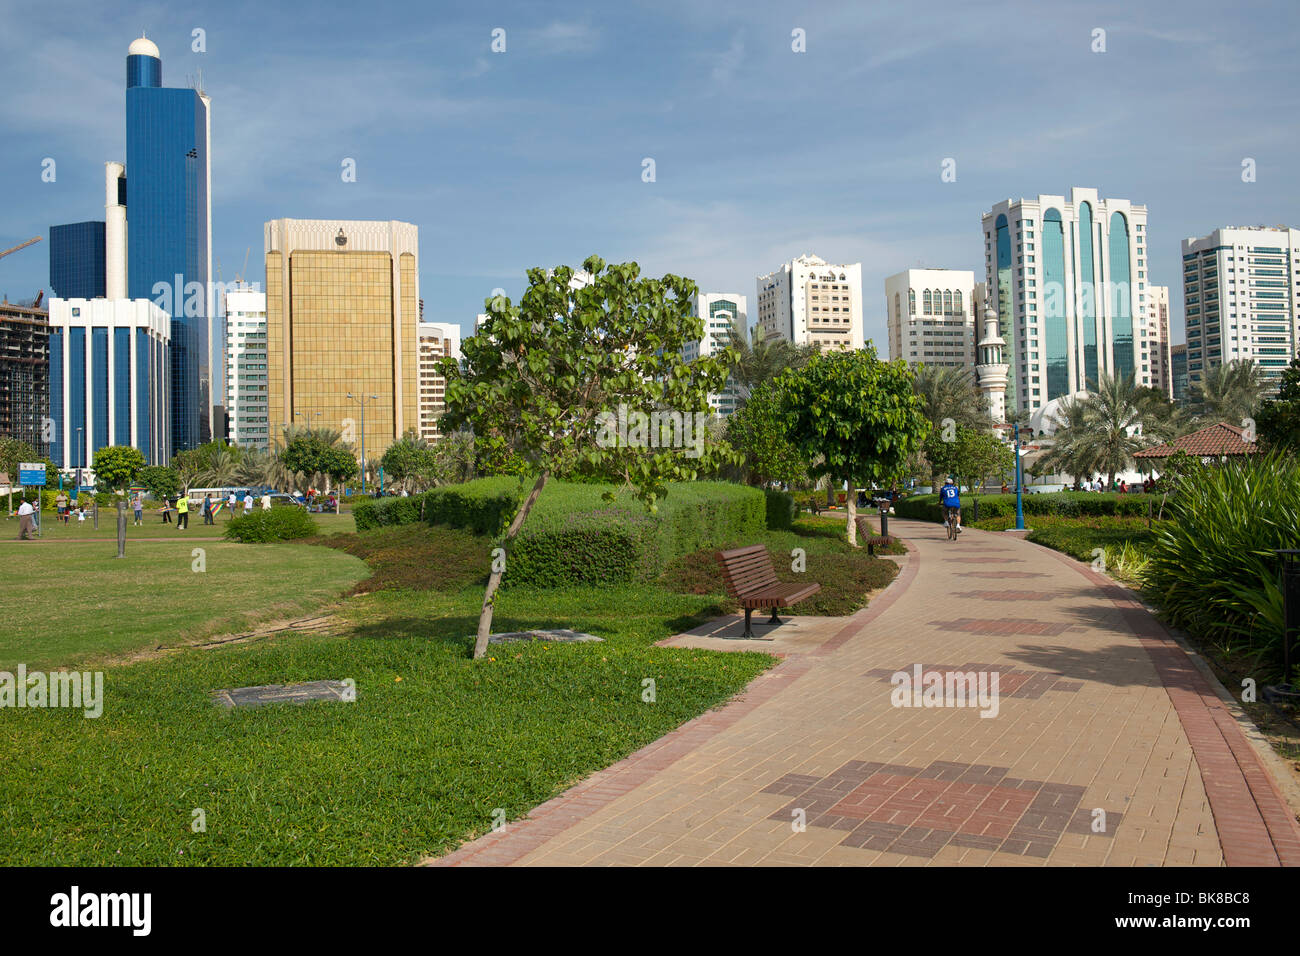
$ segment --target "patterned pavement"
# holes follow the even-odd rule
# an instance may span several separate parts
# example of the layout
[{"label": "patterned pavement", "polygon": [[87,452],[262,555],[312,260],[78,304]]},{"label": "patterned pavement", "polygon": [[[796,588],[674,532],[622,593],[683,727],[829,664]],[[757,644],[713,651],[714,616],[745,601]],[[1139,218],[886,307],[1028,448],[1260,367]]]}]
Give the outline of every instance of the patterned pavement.
[{"label": "patterned pavement", "polygon": [[755,627],[765,641],[733,641],[739,618],[724,618],[664,644],[769,651],[784,659],[737,698],[591,777],[517,821],[430,863],[434,865],[1278,865],[1300,865],[1300,827],[1271,770],[1281,765],[1246,739],[1250,727],[1131,593],[1076,561],[1010,535],[968,530],[951,543],[937,524],[891,521],[911,547],[898,579],[865,609],[848,618],[788,618],[780,628]]}]

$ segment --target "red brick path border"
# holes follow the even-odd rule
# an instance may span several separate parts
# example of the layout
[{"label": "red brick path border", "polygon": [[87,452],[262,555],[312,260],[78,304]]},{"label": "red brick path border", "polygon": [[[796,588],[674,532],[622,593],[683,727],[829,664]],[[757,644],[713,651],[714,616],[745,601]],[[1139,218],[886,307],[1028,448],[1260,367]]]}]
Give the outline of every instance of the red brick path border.
[{"label": "red brick path border", "polygon": [[1120,612],[1149,655],[1185,731],[1200,770],[1227,866],[1300,866],[1300,829],[1291,810],[1234,718],[1210,684],[1166,628],[1128,590],[1082,563],[1045,547],[1051,557],[1074,568],[1092,581]]}]

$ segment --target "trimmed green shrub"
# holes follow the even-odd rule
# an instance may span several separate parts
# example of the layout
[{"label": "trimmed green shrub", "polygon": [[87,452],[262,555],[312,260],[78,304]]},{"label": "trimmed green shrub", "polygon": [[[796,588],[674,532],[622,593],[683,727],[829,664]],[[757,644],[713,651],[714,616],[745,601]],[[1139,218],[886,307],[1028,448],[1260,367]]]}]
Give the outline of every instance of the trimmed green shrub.
[{"label": "trimmed green shrub", "polygon": [[[1154,501],[1159,508],[1161,496],[1144,494],[1096,493],[1067,491],[1043,494],[1026,494],[1022,496],[1024,515],[1046,515],[1070,517],[1098,516],[1137,517],[1146,515],[1149,501]],[[963,515],[968,518],[973,512],[973,501],[978,498],[980,520],[1014,516],[1016,509],[1015,494],[973,495],[968,492],[962,495]],[[899,517],[938,522],[942,520],[937,495],[927,494],[900,499],[894,502],[895,513]]]},{"label": "trimmed green shrub", "polygon": [[256,509],[250,514],[236,518],[230,521],[225,532],[225,537],[232,540],[249,543],[289,540],[313,536],[319,532],[317,524],[304,509],[293,506],[279,506],[266,510]]},{"label": "trimmed green shrub", "polygon": [[797,515],[799,510],[793,494],[781,491],[769,489],[764,489],[766,501],[766,525],[769,530],[790,530],[794,519]]},{"label": "trimmed green shrub", "polygon": [[[654,579],[675,556],[706,548],[743,543],[760,535],[767,526],[768,502],[759,490],[725,482],[671,483],[653,515],[627,493],[608,503],[602,495],[613,486],[588,483],[550,482],[544,490],[515,543],[503,585],[550,587],[576,583],[596,584]],[[492,477],[440,488],[404,499],[395,498],[358,504],[353,511],[358,531],[422,521],[426,523],[466,529],[480,536],[499,536],[532,482],[510,477]]]}]

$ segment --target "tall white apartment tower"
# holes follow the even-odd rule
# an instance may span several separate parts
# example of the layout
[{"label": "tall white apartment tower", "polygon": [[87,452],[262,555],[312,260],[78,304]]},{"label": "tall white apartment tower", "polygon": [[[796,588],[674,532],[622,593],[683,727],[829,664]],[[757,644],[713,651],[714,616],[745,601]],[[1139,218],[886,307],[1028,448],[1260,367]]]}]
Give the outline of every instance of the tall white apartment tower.
[{"label": "tall white apartment tower", "polygon": [[1150,361],[1151,387],[1160,391],[1173,400],[1172,360],[1169,321],[1169,290],[1167,286],[1148,286],[1146,290],[1147,319],[1142,330],[1147,337],[1147,351]]},{"label": "tall white apartment tower", "polygon": [[231,444],[269,450],[271,439],[268,409],[267,335],[266,294],[254,286],[240,282],[224,291],[225,337],[225,372],[226,404]]},{"label": "tall white apartment tower", "polygon": [[777,270],[757,278],[757,323],[767,335],[778,337],[797,344],[815,344],[824,348],[858,349],[864,344],[863,329],[861,263],[831,265],[817,256],[806,254],[780,266]]},{"label": "tall white apartment tower", "polygon": [[885,279],[886,307],[890,360],[903,359],[910,365],[972,367],[976,360],[975,350],[977,333],[974,273],[970,271],[939,269],[908,269]]},{"label": "tall white apartment tower", "polygon": [[441,436],[437,421],[445,409],[445,378],[438,372],[436,362],[445,357],[460,358],[461,329],[458,323],[420,322],[418,326],[419,345],[418,350],[419,437],[431,442],[437,441]]},{"label": "tall white apartment tower", "polygon": [[1300,230],[1280,226],[1223,227],[1202,238],[1182,240],[1183,280],[1187,342],[1187,374],[1189,387],[1201,381],[1205,371],[1233,360],[1254,360],[1271,394],[1276,392],[1283,369],[1300,351]]},{"label": "tall white apartment tower", "polygon": [[1001,335],[1009,341],[1006,359],[1011,369],[1007,392],[1008,407],[1032,413],[1053,399],[1083,391],[1103,373],[1119,376],[1135,375],[1135,385],[1152,385],[1144,328],[1147,293],[1147,208],[1123,199],[1100,199],[1095,189],[1073,188],[1069,197],[1049,195],[999,202],[983,216],[988,296],[999,317]]},{"label": "tall white apartment tower", "polygon": [[[740,328],[744,334],[748,334],[747,300],[745,296],[733,293],[701,293],[696,296],[694,313],[703,321],[703,336],[699,341],[688,343],[682,349],[684,359],[689,362],[726,348],[731,344],[733,328]],[[741,394],[740,387],[729,379],[722,392],[709,394],[709,405],[719,417],[727,417],[734,412]]]}]

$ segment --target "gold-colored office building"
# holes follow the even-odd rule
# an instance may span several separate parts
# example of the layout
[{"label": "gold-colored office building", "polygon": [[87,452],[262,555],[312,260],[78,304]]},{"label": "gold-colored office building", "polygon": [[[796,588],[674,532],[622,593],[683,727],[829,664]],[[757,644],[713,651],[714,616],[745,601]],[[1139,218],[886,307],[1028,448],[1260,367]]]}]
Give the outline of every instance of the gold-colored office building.
[{"label": "gold-colored office building", "polygon": [[284,426],[293,423],[355,432],[354,444],[360,453],[362,408],[346,396],[366,397],[364,417],[365,457],[373,464],[402,433],[418,428],[418,227],[402,222],[277,219],[265,224],[267,313],[268,417],[277,442],[282,442]]}]

